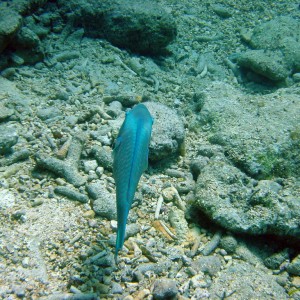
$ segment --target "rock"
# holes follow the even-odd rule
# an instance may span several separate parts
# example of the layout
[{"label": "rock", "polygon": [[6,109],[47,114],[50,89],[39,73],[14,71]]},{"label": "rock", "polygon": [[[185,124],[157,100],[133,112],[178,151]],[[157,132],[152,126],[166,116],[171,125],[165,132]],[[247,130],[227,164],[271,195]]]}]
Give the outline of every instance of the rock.
[{"label": "rock", "polygon": [[267,22],[257,25],[254,29],[250,37],[246,34],[244,40],[249,43],[249,45],[256,50],[250,50],[241,54],[237,61],[242,67],[250,68],[254,72],[268,78],[273,81],[281,81],[287,78],[291,73],[295,73],[300,67],[300,25],[299,21],[292,17],[286,16],[279,16]]},{"label": "rock", "polygon": [[279,268],[282,263],[289,258],[289,252],[288,248],[287,248],[282,251],[274,254],[266,258],[264,261],[265,266],[266,266],[269,268],[274,270]]},{"label": "rock", "polygon": [[153,293],[153,299],[156,300],[170,300],[174,299],[175,300],[178,292],[177,286],[175,281],[167,278],[163,278],[161,279],[157,279],[154,283],[153,290],[152,295]]},{"label": "rock", "polygon": [[90,171],[95,171],[98,166],[98,164],[96,160],[85,160],[87,161],[83,161],[83,167],[85,172],[88,173]]},{"label": "rock", "polygon": [[208,163],[209,159],[208,157],[203,156],[199,156],[191,161],[190,165],[190,169],[193,176],[194,180],[197,180],[198,177],[201,172],[201,171],[205,166]]},{"label": "rock", "polygon": [[292,70],[288,64],[286,64],[285,59],[282,53],[280,52],[261,50],[249,50],[239,55],[237,59],[238,64],[242,67],[248,69],[273,81],[282,81],[290,75]]},{"label": "rock", "polygon": [[21,16],[13,10],[9,8],[1,8],[0,11],[0,54],[6,47],[18,31],[20,29],[22,20]]},{"label": "rock", "polygon": [[40,40],[39,38],[33,31],[26,27],[22,27],[18,32],[14,40],[11,42],[10,46],[14,47],[15,49],[26,48],[24,49],[29,49],[37,47],[40,45]]},{"label": "rock", "polygon": [[4,121],[5,120],[14,114],[14,110],[12,109],[10,109],[2,105],[0,105],[0,122]]},{"label": "rock", "polygon": [[123,293],[123,289],[121,285],[120,284],[116,282],[112,282],[111,293],[114,294],[121,294]]},{"label": "rock", "polygon": [[223,83],[215,83],[210,87],[208,99],[205,103],[199,115],[200,123],[204,126],[209,126],[214,133],[210,136],[210,142],[224,147],[226,155],[236,166],[249,175],[257,179],[266,179],[278,177],[300,176],[300,158],[298,154],[298,147],[300,139],[299,129],[300,119],[300,102],[298,101],[299,95],[290,91],[280,91],[267,95],[251,96],[251,102],[248,96]]},{"label": "rock", "polygon": [[[284,300],[289,298],[283,287],[278,284],[274,276],[268,274],[268,270],[255,267],[245,262],[237,260],[233,262],[233,263],[230,267],[220,271],[219,275],[214,280],[209,289],[211,299],[218,299],[221,294],[230,298],[238,300],[249,299],[280,299]],[[231,297],[229,292],[233,292]]]},{"label": "rock", "polygon": [[192,262],[192,266],[195,270],[199,270],[205,274],[212,276],[216,275],[221,269],[221,265],[222,266],[220,258],[218,256],[210,255],[209,256],[205,256],[201,257],[195,261]]},{"label": "rock", "polygon": [[0,154],[9,154],[7,153],[11,152],[11,148],[18,142],[19,137],[17,133],[14,128],[6,126],[7,125],[0,125]]},{"label": "rock", "polygon": [[12,1],[11,6],[13,9],[22,15],[27,15],[33,12],[44,5],[47,1],[48,0],[20,0],[16,1]]},{"label": "rock", "polygon": [[220,246],[228,253],[234,253],[236,250],[238,243],[236,239],[231,235],[225,235],[227,236],[223,236],[220,241]]},{"label": "rock", "polygon": [[105,38],[113,44],[119,47],[130,49],[131,51],[146,54],[154,54],[161,53],[165,48],[177,35],[176,25],[171,15],[166,12],[156,2],[155,4],[138,0],[130,1],[122,1],[118,0],[107,2],[100,2],[95,0],[87,2],[85,1],[73,1],[66,2],[60,1],[62,5],[70,7],[78,13],[74,14],[77,18],[78,22],[82,24],[87,35],[93,37]]},{"label": "rock", "polygon": [[107,112],[107,114],[114,118],[118,117],[122,112],[122,104],[118,101],[112,101],[109,105],[106,112]]},{"label": "rock", "polygon": [[99,165],[106,169],[110,171],[112,171],[112,167],[113,163],[112,153],[111,149],[107,147],[103,147],[95,146],[94,148],[93,146],[92,152]]},{"label": "rock", "polygon": [[24,25],[19,31],[14,39],[10,44],[10,48],[14,50],[14,54],[22,59],[24,64],[25,63],[30,64],[34,64],[38,62],[43,60],[44,56],[44,52],[42,44],[38,35],[33,31]]},{"label": "rock", "polygon": [[176,111],[162,104],[153,102],[144,102],[145,106],[149,109],[150,113],[154,119],[151,140],[149,150],[150,148],[149,156],[150,160],[154,161],[158,161],[165,158],[169,157],[178,153],[183,142],[184,141],[185,133],[183,122],[177,114]]},{"label": "rock", "polygon": [[61,111],[56,107],[49,107],[47,108],[39,109],[37,112],[37,116],[42,120],[44,121],[50,119],[54,118],[61,115]]},{"label": "rock", "polygon": [[268,233],[281,236],[286,235],[300,238],[300,230],[299,226],[300,212],[300,204],[297,200],[297,190],[279,188],[277,183],[265,180],[258,182],[257,186],[253,187],[252,180],[238,169],[223,162],[211,159],[207,166],[205,166],[198,178],[195,193],[195,205],[201,209],[204,213],[217,223],[227,229],[233,232],[256,234],[264,234]]},{"label": "rock", "polygon": [[94,199],[93,205],[93,209],[97,215],[99,215],[106,218],[110,220],[116,220],[117,213],[116,210],[116,200],[115,195],[108,192],[104,185],[103,181],[99,180],[87,186],[87,190],[91,198]]},{"label": "rock", "polygon": [[292,261],[287,267],[287,272],[290,274],[300,276],[300,255],[299,255],[295,257]]}]

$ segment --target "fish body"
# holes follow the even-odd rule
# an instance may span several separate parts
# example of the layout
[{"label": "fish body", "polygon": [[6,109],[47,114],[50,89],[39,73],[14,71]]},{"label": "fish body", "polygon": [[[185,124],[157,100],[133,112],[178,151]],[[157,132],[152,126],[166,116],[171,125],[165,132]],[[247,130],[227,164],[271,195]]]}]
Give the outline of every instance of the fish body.
[{"label": "fish body", "polygon": [[148,166],[148,159],[149,145],[151,136],[153,120],[147,108],[144,104],[139,104],[127,113],[118,135],[113,152],[113,175],[115,180],[117,205],[117,219],[118,223],[115,256],[117,259],[118,252],[122,247],[124,243],[127,219],[129,211],[131,207],[136,189],[141,176]]}]

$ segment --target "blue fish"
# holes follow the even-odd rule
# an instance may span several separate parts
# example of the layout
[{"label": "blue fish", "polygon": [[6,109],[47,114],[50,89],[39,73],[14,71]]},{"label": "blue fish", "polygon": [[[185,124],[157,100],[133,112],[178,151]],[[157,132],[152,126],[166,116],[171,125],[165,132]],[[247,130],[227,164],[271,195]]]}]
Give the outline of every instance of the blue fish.
[{"label": "blue fish", "polygon": [[148,158],[149,146],[152,129],[153,119],[147,108],[144,104],[138,104],[133,109],[126,113],[125,119],[120,129],[113,152],[113,172],[116,188],[117,210],[117,219],[118,223],[115,256],[116,261],[117,260],[118,252],[122,248],[124,243],[127,219],[129,211],[131,207],[136,189],[141,176],[148,166]]}]

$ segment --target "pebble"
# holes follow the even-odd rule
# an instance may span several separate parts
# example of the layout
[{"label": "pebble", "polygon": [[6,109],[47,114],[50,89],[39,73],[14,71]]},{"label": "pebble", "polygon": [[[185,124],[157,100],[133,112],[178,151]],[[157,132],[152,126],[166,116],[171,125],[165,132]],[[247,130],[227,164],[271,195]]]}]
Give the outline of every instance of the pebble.
[{"label": "pebble", "polygon": [[163,279],[157,279],[154,283],[153,290],[152,295],[153,293],[153,299],[156,300],[175,299],[178,293],[178,289],[177,288],[176,283],[174,280],[166,278],[161,278]]},{"label": "pebble", "polygon": [[91,219],[95,217],[95,212],[93,210],[89,210],[87,211],[83,214],[84,219],[85,218]]},{"label": "pebble", "polygon": [[220,241],[220,246],[228,253],[234,253],[236,250],[238,244],[236,239],[231,235],[227,235],[223,237],[222,237]]},{"label": "pebble", "polygon": [[22,298],[24,297],[26,293],[25,292],[25,288],[21,286],[14,286],[13,289],[14,293],[19,297]]},{"label": "pebble", "polygon": [[100,166],[101,166],[109,171],[111,171],[113,162],[112,157],[111,149],[107,147],[102,147],[96,146],[92,149],[92,153],[96,159]]},{"label": "pebble", "polygon": [[85,160],[87,161],[83,161],[84,172],[85,171],[87,173],[89,173],[89,171],[95,171],[98,166],[98,164],[96,160]]},{"label": "pebble", "polygon": [[111,293],[114,294],[122,294],[123,290],[122,286],[118,283],[116,282],[112,282]]}]

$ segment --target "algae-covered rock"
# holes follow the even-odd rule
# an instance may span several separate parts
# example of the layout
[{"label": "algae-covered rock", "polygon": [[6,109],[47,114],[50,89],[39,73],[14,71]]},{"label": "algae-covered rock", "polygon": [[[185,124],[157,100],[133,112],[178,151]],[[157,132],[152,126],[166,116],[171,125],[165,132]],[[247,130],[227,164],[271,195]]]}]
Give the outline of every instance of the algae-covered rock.
[{"label": "algae-covered rock", "polygon": [[298,112],[300,108],[299,96],[291,91],[286,90],[282,90],[272,94],[255,96],[249,96],[242,93],[223,83],[214,83],[208,90],[209,96],[198,117],[204,126],[211,126],[211,135],[209,139],[211,143],[221,145],[225,148],[227,157],[238,167],[249,175],[257,179],[269,179],[275,177],[288,177],[293,175],[300,176],[300,167],[299,146],[300,136],[299,131],[300,115]]},{"label": "algae-covered rock", "polygon": [[273,52],[262,50],[250,50],[243,53],[238,57],[237,61],[241,67],[247,68],[258,74],[263,76],[271,80],[275,81],[279,81],[284,80],[287,76],[291,74],[291,69],[289,65],[285,61],[285,59],[282,53],[273,51]]},{"label": "algae-covered rock", "polygon": [[283,236],[284,235],[300,238],[300,203],[297,195],[300,191],[294,188],[285,188],[272,180],[262,180],[257,183],[238,169],[222,161],[211,159],[209,163],[204,167],[198,178],[195,191],[195,200],[194,204],[211,219],[223,227],[233,232],[255,234],[271,234]]},{"label": "algae-covered rock", "polygon": [[252,35],[244,34],[244,40],[255,50],[249,50],[238,55],[237,62],[240,66],[246,68],[275,82],[282,81],[286,79],[290,75],[300,70],[300,23],[297,19],[287,16],[279,16],[267,22],[257,25],[253,30]]},{"label": "algae-covered rock", "polygon": [[87,35],[93,37],[105,38],[113,44],[119,47],[129,49],[134,52],[149,54],[157,54],[162,52],[170,42],[172,42],[177,34],[176,25],[171,15],[156,3],[154,4],[148,1],[142,1],[138,0],[130,1],[125,0],[105,1],[64,1],[60,0],[58,4],[62,5],[62,10],[67,10],[76,11],[75,17],[77,22],[83,26]]},{"label": "algae-covered rock", "polygon": [[21,23],[22,19],[20,15],[13,10],[8,8],[4,8],[6,9],[0,9],[0,53],[5,49],[8,44],[21,27]]},{"label": "algae-covered rock", "polygon": [[269,275],[266,269],[255,267],[243,261],[235,261],[230,267],[223,270],[219,273],[220,276],[214,280],[209,289],[212,299],[218,299],[220,295],[224,295],[230,298],[238,300],[251,299],[289,299],[289,298],[283,287],[280,286],[276,281],[275,276]]}]

